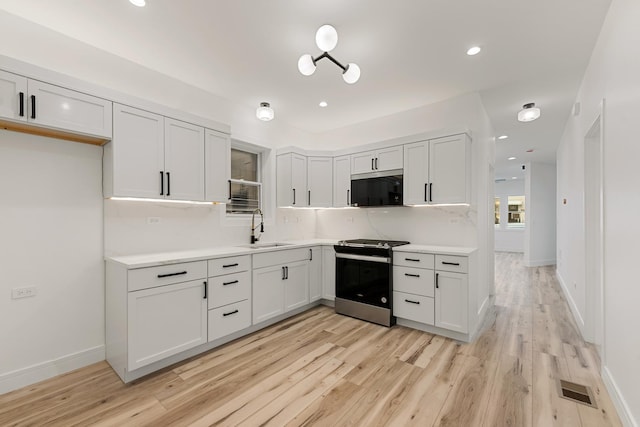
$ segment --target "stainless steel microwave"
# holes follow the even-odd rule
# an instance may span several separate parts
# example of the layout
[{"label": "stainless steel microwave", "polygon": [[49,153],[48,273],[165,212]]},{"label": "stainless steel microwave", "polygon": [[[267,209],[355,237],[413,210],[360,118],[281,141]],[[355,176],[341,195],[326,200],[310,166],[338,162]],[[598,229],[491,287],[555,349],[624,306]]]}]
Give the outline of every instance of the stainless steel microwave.
[{"label": "stainless steel microwave", "polygon": [[399,206],[403,205],[403,169],[394,170],[353,175],[351,177],[351,205],[359,207],[392,206]]}]

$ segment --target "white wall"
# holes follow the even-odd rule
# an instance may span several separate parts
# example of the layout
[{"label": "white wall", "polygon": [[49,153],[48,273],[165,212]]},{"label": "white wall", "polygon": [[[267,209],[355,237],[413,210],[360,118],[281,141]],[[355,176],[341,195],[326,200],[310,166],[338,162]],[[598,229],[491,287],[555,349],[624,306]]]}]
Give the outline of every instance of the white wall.
[{"label": "white wall", "polygon": [[637,425],[640,420],[640,342],[635,331],[636,325],[640,324],[640,311],[638,307],[640,288],[637,284],[637,243],[640,239],[640,223],[634,220],[640,208],[640,193],[636,185],[640,180],[640,169],[637,165],[640,157],[640,146],[637,142],[638,120],[640,113],[640,57],[637,53],[640,42],[640,3],[636,0],[613,0],[577,97],[582,107],[581,114],[568,120],[558,154],[558,200],[567,199],[567,204],[558,203],[558,274],[566,288],[570,301],[582,317],[590,313],[585,306],[584,269],[584,223],[582,211],[584,186],[584,137],[599,113],[599,104],[605,98],[604,119],[604,307],[605,327],[603,376],[625,425]]},{"label": "white wall", "polygon": [[520,196],[525,194],[524,180],[509,180],[495,183],[495,197],[501,197],[500,211],[501,223],[499,227],[495,228],[495,250],[509,252],[524,252],[524,229],[513,228],[511,229],[507,228],[508,206],[508,196]]},{"label": "white wall", "polygon": [[525,165],[525,185],[526,223],[524,235],[524,264],[529,267],[556,264],[556,166],[552,164],[530,162]]},{"label": "white wall", "polygon": [[[102,252],[103,248],[102,229],[101,162],[102,148],[0,130],[0,270],[2,275],[0,284],[0,393],[37,380],[104,359],[104,295]],[[34,286],[38,289],[35,297],[13,300],[11,289]]]}]

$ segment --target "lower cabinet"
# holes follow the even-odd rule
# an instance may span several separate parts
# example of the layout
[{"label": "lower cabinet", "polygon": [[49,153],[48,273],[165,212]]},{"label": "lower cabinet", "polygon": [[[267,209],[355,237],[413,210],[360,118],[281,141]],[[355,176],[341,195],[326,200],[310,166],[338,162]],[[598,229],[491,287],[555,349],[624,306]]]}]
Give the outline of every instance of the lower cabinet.
[{"label": "lower cabinet", "polygon": [[327,300],[334,301],[336,292],[335,289],[336,267],[335,251],[333,246],[324,246],[322,249],[323,254],[322,259],[323,264],[322,279],[322,298]]},{"label": "lower cabinet", "polygon": [[277,265],[258,269],[253,271],[253,325],[268,319],[284,313],[284,289],[285,271],[283,266]]},{"label": "lower cabinet", "polygon": [[208,340],[211,341],[215,340],[248,327],[251,325],[251,305],[249,299],[210,310],[208,314]]},{"label": "lower cabinet", "polygon": [[442,271],[436,271],[436,277],[435,302],[436,306],[435,313],[435,326],[458,332],[465,333],[469,332],[468,325],[468,283],[467,274]]},{"label": "lower cabinet", "polygon": [[309,270],[309,301],[312,302],[321,299],[323,294],[323,251],[321,246],[309,248],[310,253]]},{"label": "lower cabinet", "polygon": [[205,289],[206,281],[202,280],[195,280],[189,282],[174,284],[136,291],[128,293],[128,370],[134,370],[207,342],[207,302]]},{"label": "lower cabinet", "polygon": [[309,261],[299,261],[297,262],[288,264],[286,267],[286,277],[284,281],[284,306],[285,312],[290,311],[308,304],[309,302]]}]

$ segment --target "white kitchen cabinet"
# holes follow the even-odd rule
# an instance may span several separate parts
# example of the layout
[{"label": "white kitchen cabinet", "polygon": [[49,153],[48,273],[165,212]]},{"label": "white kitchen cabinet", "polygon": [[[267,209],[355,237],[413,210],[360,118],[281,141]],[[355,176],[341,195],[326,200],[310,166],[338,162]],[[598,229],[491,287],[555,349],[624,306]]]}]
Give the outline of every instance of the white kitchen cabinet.
[{"label": "white kitchen cabinet", "polygon": [[335,299],[335,292],[336,266],[335,251],[333,246],[323,246],[322,251],[323,252],[322,257],[323,264],[322,279],[323,286],[322,294],[322,298],[327,300],[334,301]]},{"label": "white kitchen cabinet", "polygon": [[111,139],[112,133],[112,102],[89,95],[3,71],[0,71],[0,118],[64,132],[95,137],[105,140]]},{"label": "white kitchen cabinet", "polygon": [[285,272],[286,276],[284,282],[284,305],[285,312],[290,311],[309,304],[309,261],[304,260],[292,263],[288,263],[285,267]]},{"label": "white kitchen cabinet", "polygon": [[403,168],[403,146],[392,146],[376,150],[359,153],[351,155],[351,174],[369,173],[370,172],[385,171]]},{"label": "white kitchen cabinet", "polygon": [[434,325],[434,259],[434,255],[404,252],[398,252],[394,254],[393,279],[393,315],[399,318],[406,319],[428,325]]},{"label": "white kitchen cabinet", "polygon": [[334,174],[333,181],[333,207],[345,207],[350,205],[351,177],[351,156],[345,155],[346,156],[335,157],[333,160],[333,170]]},{"label": "white kitchen cabinet", "polygon": [[105,146],[104,167],[104,197],[120,196],[125,197],[159,198],[200,201],[204,200],[205,173],[205,132],[203,127],[168,118],[142,110],[118,104],[114,104],[114,136],[112,141]]},{"label": "white kitchen cabinet", "polygon": [[323,294],[323,282],[322,278],[323,270],[323,251],[321,246],[309,248],[310,255],[309,268],[309,301],[312,302],[321,299]]},{"label": "white kitchen cabinet", "polygon": [[470,144],[467,136],[462,134],[404,145],[404,204],[409,205],[443,204],[450,203],[470,203]]},{"label": "white kitchen cabinet", "polygon": [[285,268],[281,265],[276,265],[253,270],[253,311],[252,316],[254,325],[258,323],[284,313],[284,294]]},{"label": "white kitchen cabinet", "polygon": [[308,206],[315,207],[329,207],[333,206],[333,157],[328,157],[311,156],[307,158],[307,189],[308,187],[307,200]]},{"label": "white kitchen cabinet", "polygon": [[446,329],[462,333],[469,333],[468,322],[468,278],[467,274],[436,270],[435,283],[435,326]]},{"label": "white kitchen cabinet", "polygon": [[128,293],[128,316],[129,322],[128,345],[128,362],[129,370],[133,370],[168,357],[207,342],[207,300],[205,296],[206,281],[198,280],[184,283],[162,286]]},{"label": "white kitchen cabinet", "polygon": [[230,167],[230,157],[231,149],[230,136],[226,134],[205,128],[205,201],[216,202],[228,202],[230,195],[229,191]]},{"label": "white kitchen cabinet", "polygon": [[276,186],[277,206],[281,207],[283,206],[304,207],[308,206],[307,181],[307,157],[296,153],[285,153],[277,156],[277,169]]}]

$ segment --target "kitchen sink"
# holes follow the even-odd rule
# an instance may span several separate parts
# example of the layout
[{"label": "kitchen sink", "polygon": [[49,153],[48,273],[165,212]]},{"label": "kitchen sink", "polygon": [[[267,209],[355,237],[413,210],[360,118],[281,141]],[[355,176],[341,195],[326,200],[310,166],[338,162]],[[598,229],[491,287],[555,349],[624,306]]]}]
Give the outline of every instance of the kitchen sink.
[{"label": "kitchen sink", "polygon": [[257,243],[244,245],[240,245],[240,247],[254,249],[274,248],[275,247],[288,246],[292,244],[290,243],[268,242],[264,242],[266,243]]}]

